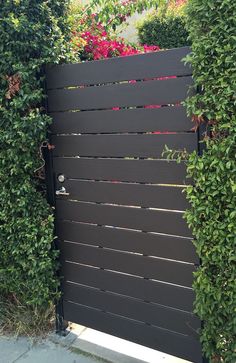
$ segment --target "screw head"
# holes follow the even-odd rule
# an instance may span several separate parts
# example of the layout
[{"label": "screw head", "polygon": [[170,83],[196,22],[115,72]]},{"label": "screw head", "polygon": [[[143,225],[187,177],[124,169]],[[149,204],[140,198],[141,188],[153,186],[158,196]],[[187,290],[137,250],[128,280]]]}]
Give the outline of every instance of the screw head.
[{"label": "screw head", "polygon": [[61,175],[58,175],[58,181],[62,183],[65,181],[65,176],[63,174],[59,174]]}]

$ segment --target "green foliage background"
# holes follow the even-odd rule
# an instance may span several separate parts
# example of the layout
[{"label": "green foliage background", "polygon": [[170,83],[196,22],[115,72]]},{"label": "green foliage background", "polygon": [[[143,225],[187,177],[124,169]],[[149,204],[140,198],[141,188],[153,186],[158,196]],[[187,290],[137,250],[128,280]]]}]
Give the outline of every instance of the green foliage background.
[{"label": "green foliage background", "polygon": [[[65,12],[67,8],[67,0],[1,0],[0,5],[0,172],[0,299],[8,298],[34,308],[43,306],[47,307],[57,295],[58,282],[55,276],[56,264],[55,260],[57,253],[52,249],[53,235],[53,214],[45,199],[36,171],[44,164],[40,156],[40,145],[46,138],[46,131],[51,119],[43,113],[42,105],[44,101],[43,78],[42,67],[48,63],[55,63],[65,59],[67,50],[66,43],[67,24],[65,22]],[[15,91],[10,77],[17,79]]]},{"label": "green foliage background", "polygon": [[161,6],[158,11],[151,14],[138,25],[138,36],[141,44],[157,45],[164,49],[175,48],[190,45],[191,43],[188,37],[188,32],[186,28],[186,18],[183,11],[178,11],[177,7],[170,10],[167,9],[165,3],[164,6]]},{"label": "green foliage background", "polygon": [[144,10],[148,10],[152,8],[156,8],[160,6],[166,2],[166,0],[128,0],[124,1],[116,0],[92,0],[86,3],[86,5],[82,5],[80,0],[72,0],[71,2],[69,19],[72,27],[76,30],[85,30],[90,31],[89,27],[89,23],[85,21],[82,25],[81,23],[81,19],[86,20],[86,17],[90,17],[93,13],[95,16],[95,21],[103,26],[108,33],[115,35],[116,28],[122,25],[127,26],[126,20],[134,14],[137,13],[141,14]]},{"label": "green foliage background", "polygon": [[189,188],[187,193],[192,208],[186,214],[187,221],[192,228],[195,239],[194,242],[201,260],[201,266],[196,274],[194,288],[196,292],[196,312],[205,323],[202,332],[203,349],[211,362],[218,362],[231,363],[236,362],[236,258],[235,250],[236,244],[236,3],[229,0],[190,0],[187,9],[187,26],[192,44],[192,53],[188,59],[192,63],[195,86],[199,92],[187,101],[188,110],[189,114],[194,115],[197,122],[206,126],[208,135],[205,139],[206,148],[201,158],[196,153],[192,154],[188,162],[188,172],[194,181],[194,186]]}]

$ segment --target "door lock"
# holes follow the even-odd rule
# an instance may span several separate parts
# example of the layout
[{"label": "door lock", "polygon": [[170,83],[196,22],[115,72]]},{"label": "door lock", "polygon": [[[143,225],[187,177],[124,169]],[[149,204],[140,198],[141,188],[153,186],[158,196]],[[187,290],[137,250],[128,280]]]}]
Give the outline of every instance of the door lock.
[{"label": "door lock", "polygon": [[62,187],[58,190],[56,190],[56,195],[60,196],[58,195],[64,196],[68,196],[71,194],[67,192],[66,191],[65,187]]},{"label": "door lock", "polygon": [[63,174],[59,174],[58,177],[57,176],[59,182],[62,183],[65,181],[65,175]]}]

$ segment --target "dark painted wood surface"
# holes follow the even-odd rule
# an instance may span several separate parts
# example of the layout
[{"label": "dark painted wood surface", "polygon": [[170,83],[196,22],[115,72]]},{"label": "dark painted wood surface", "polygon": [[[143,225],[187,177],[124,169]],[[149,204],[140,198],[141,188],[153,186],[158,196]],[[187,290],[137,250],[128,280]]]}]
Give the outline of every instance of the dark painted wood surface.
[{"label": "dark painted wood surface", "polygon": [[182,185],[187,184],[191,184],[190,180],[186,178],[186,166],[184,162],[177,164],[176,161],[156,160],[132,160],[124,159],[80,158],[54,158],[54,168],[56,175],[64,174],[66,178],[72,179],[82,179],[116,181],[143,183],[166,184],[177,184]]},{"label": "dark painted wood surface", "polygon": [[184,101],[186,97],[191,95],[191,89],[188,88],[193,85],[192,77],[188,76],[189,77],[181,77],[174,79],[145,81],[145,82],[115,84],[103,86],[80,88],[61,89],[48,91],[48,111],[52,112],[74,110],[82,110],[107,109],[117,107],[133,107],[149,105],[159,105],[176,104]]},{"label": "dark painted wood surface", "polygon": [[132,297],[159,304],[169,307],[189,312],[193,312],[193,303],[195,296],[192,289],[175,285],[148,279],[141,278],[137,276],[133,276],[128,274],[123,274],[113,271],[104,270],[97,268],[76,263],[63,262],[62,269],[62,276],[64,276],[64,281],[72,281],[76,283],[116,293],[127,296]]},{"label": "dark painted wood surface", "polygon": [[196,269],[195,265],[175,261],[140,255],[133,253],[127,253],[108,249],[104,249],[96,247],[88,246],[76,243],[66,242],[61,242],[61,248],[63,260],[84,264],[134,275],[166,282],[188,287],[192,287],[193,277],[193,273]]},{"label": "dark painted wood surface", "polygon": [[95,246],[99,246],[122,251],[134,252],[146,255],[172,259],[179,261],[183,261],[196,264],[200,263],[191,239],[187,238],[171,236],[153,233],[148,233],[124,229],[107,227],[68,221],[59,221],[57,224],[57,233],[60,239]]},{"label": "dark painted wood surface", "polygon": [[140,344],[145,345],[151,348],[160,350],[169,354],[175,355],[196,363],[201,363],[202,361],[200,344],[197,339],[187,336],[152,326],[132,320],[127,319],[113,314],[104,312],[80,305],[69,302],[64,302],[64,310],[66,319],[75,321],[81,324],[86,324],[95,329],[98,329],[102,331]]},{"label": "dark painted wood surface", "polygon": [[[64,187],[70,192],[68,196],[63,197],[63,199],[69,199],[88,202],[106,203],[133,206],[139,206],[151,208],[157,208],[183,211],[189,207],[186,197],[185,187],[165,186],[147,184],[129,183],[95,181],[77,180],[66,180],[63,184]],[[57,182],[57,189],[58,189],[63,185],[61,183]]]},{"label": "dark painted wood surface", "polygon": [[194,125],[190,117],[187,116],[186,109],[182,106],[170,106],[168,107],[156,108],[154,109],[148,108],[112,110],[108,110],[76,112],[65,112],[53,113],[50,115],[54,121],[50,127],[52,133],[56,134],[85,133],[128,133],[164,131],[180,132],[189,131],[193,128]]},{"label": "dark painted wood surface", "polygon": [[64,284],[64,299],[68,301],[72,301],[76,303],[112,313],[142,322],[173,331],[186,335],[193,336],[197,335],[197,332],[201,327],[199,319],[191,313],[187,313],[179,310],[169,308],[156,304],[146,302],[136,299],[96,289],[83,286],[68,282]]},{"label": "dark painted wood surface", "polygon": [[56,207],[56,215],[58,219],[63,220],[63,219],[76,221],[80,222],[114,226],[144,231],[147,232],[154,232],[170,234],[179,236],[190,237],[192,236],[186,222],[183,218],[183,213],[179,212],[145,209],[146,208],[128,207],[80,202],[61,200],[57,200]]},{"label": "dark painted wood surface", "polygon": [[[186,162],[166,161],[162,153],[166,144],[170,149],[191,151],[198,150],[198,135],[191,130],[193,125],[181,103],[189,95],[193,94],[191,68],[180,60],[190,52],[188,47],[144,55],[71,65],[61,65],[52,67],[47,71],[48,107],[53,123],[50,129],[52,133],[54,178],[57,190],[63,186],[69,195],[56,197],[56,219],[57,243],[61,251],[60,259],[62,264],[64,318],[159,350],[198,363],[202,362],[198,330],[201,322],[193,313],[194,292],[192,288],[193,274],[200,263],[192,242],[192,236],[182,215],[188,204],[182,191],[192,181],[186,178]],[[64,174],[65,180],[62,184],[57,179],[60,174]]]},{"label": "dark painted wood surface", "polygon": [[170,150],[185,150],[189,153],[191,153],[197,148],[198,140],[196,133],[183,133],[179,134],[164,134],[120,135],[85,135],[55,136],[52,138],[52,142],[55,147],[53,151],[55,156],[70,156],[93,157],[134,157],[157,158],[161,158],[166,145]]},{"label": "dark painted wood surface", "polygon": [[190,48],[186,47],[182,48],[128,57],[120,57],[98,61],[73,64],[68,64],[48,67],[47,72],[47,85],[48,89],[84,85],[104,84],[105,83],[118,82],[126,80],[148,79],[157,77],[170,76],[188,75],[192,74],[189,64],[187,66],[182,60],[186,55],[190,53]]}]

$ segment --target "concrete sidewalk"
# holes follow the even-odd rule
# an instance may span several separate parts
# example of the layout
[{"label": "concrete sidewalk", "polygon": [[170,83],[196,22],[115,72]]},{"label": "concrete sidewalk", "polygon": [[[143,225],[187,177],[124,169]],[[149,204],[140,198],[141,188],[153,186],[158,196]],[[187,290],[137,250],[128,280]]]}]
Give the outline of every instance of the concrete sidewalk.
[{"label": "concrete sidewalk", "polygon": [[105,362],[105,361],[84,353],[79,350],[74,350],[69,347],[65,347],[59,344],[54,343],[48,339],[35,343],[26,338],[18,338],[20,339],[0,337],[0,362],[3,363],[101,363]]},{"label": "concrete sidewalk", "polygon": [[62,337],[55,334],[48,335],[47,339],[34,341],[27,338],[0,337],[0,363],[187,363],[187,361],[159,352],[153,350],[100,332],[77,325],[72,325],[72,329],[66,337]]},{"label": "concrete sidewalk", "polygon": [[[46,339],[35,342],[27,338],[0,337],[0,363],[146,363],[139,360],[103,348],[95,344],[92,344],[88,342],[82,342],[82,344],[75,338],[73,332],[69,337],[61,338],[53,335]],[[105,355],[110,359],[101,358]]]}]

